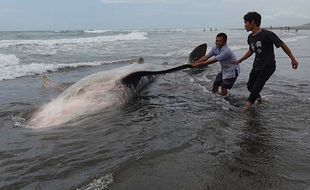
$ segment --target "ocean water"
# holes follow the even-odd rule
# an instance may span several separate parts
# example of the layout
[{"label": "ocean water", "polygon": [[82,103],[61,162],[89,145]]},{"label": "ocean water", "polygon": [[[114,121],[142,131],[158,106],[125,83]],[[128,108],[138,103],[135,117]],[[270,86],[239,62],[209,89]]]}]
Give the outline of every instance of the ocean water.
[{"label": "ocean water", "polygon": [[23,31],[19,32],[0,32],[0,189],[36,189],[53,190],[76,189],[80,190],[123,189],[179,189],[213,189],[258,189],[288,189],[310,189],[310,137],[309,133],[310,119],[310,81],[309,77],[310,65],[310,30],[289,31],[274,30],[288,45],[300,64],[298,70],[291,69],[290,60],[281,49],[276,49],[277,69],[262,91],[263,103],[246,112],[239,111],[248,95],[246,85],[253,58],[248,59],[241,64],[241,73],[228,97],[224,99],[210,92],[213,80],[220,69],[219,64],[214,64],[202,69],[180,71],[158,76],[154,82],[130,99],[122,107],[111,107],[79,118],[56,127],[36,129],[27,126],[27,120],[31,114],[41,106],[55,99],[60,93],[52,89],[42,88],[42,76],[46,75],[51,79],[60,83],[73,83],[91,74],[101,71],[108,71],[128,65],[141,56],[148,63],[159,65],[165,61],[170,65],[177,65],[185,63],[191,50],[202,43],[207,43],[209,48],[214,45],[215,37],[218,32],[226,32],[228,36],[228,44],[238,57],[242,56],[248,48],[246,42],[248,33],[243,30],[221,30],[204,32],[200,29],[152,29],[146,30]]}]

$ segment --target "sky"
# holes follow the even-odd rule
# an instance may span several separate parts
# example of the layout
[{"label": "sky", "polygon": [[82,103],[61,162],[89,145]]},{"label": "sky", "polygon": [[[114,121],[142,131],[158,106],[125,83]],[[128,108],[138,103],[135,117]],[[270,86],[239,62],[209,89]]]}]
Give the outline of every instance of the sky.
[{"label": "sky", "polygon": [[258,12],[262,15],[262,26],[298,26],[306,23],[310,23],[310,0],[207,0],[0,0],[0,31],[25,30],[72,30],[95,29],[140,29],[163,28],[195,28],[199,27],[204,28],[214,27],[221,28],[243,28],[243,15],[252,10]]}]

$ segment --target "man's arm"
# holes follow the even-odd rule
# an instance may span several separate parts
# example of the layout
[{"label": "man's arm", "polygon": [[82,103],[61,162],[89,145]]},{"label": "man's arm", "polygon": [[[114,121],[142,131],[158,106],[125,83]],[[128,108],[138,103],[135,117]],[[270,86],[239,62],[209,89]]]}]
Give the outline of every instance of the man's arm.
[{"label": "man's arm", "polygon": [[204,56],[203,56],[194,63],[194,64],[204,62],[208,60],[210,58],[206,55]]},{"label": "man's arm", "polygon": [[252,51],[248,50],[245,54],[245,55],[235,62],[235,64],[239,64],[243,61],[250,57],[253,53]]},{"label": "man's arm", "polygon": [[293,69],[297,69],[299,63],[297,61],[293,55],[291,51],[285,43],[281,43],[283,44],[280,46],[284,52],[288,55],[291,60],[292,67]]},{"label": "man's arm", "polygon": [[202,67],[209,65],[218,61],[218,60],[214,58],[210,58],[210,60],[207,56],[207,59],[202,60],[204,61],[199,61],[199,60],[192,65],[193,68],[197,68]]}]

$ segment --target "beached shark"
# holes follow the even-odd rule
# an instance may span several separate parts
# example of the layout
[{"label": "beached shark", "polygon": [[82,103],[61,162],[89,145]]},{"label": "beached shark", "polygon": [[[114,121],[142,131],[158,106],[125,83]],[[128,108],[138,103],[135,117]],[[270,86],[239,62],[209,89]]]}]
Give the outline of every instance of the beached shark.
[{"label": "beached shark", "polygon": [[149,83],[153,82],[156,75],[168,73],[188,68],[191,68],[191,64],[207,53],[206,52],[207,44],[201,44],[190,53],[187,63],[174,67],[170,67],[166,64],[159,65],[144,63],[143,58],[141,58],[135,63],[115,69],[98,72],[88,76],[80,80],[68,87],[63,84],[58,84],[50,80],[45,76],[43,80],[43,86],[51,87],[62,92],[57,98],[42,106],[32,114],[26,125],[32,128],[42,128],[54,126],[59,126],[67,122],[88,114],[92,114],[109,107],[115,107],[123,105],[131,96],[131,95],[144,89]]}]

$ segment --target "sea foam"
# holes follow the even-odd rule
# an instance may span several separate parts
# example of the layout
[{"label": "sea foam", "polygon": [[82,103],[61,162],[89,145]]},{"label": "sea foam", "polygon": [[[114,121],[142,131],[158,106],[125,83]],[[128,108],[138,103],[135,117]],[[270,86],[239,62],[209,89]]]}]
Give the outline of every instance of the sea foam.
[{"label": "sea foam", "polygon": [[68,64],[60,63],[48,63],[50,64],[39,63],[21,64],[19,58],[18,58],[14,55],[6,55],[0,54],[0,81],[4,80],[13,79],[20,77],[33,75],[46,73],[47,72],[54,72],[58,70],[66,68],[66,69],[71,68],[72,69],[77,68],[83,66],[96,66],[101,65],[116,64],[118,63],[131,61],[130,59],[126,59],[110,61],[102,61],[86,62],[72,63]]},{"label": "sea foam", "polygon": [[33,45],[54,46],[58,46],[64,44],[75,44],[96,43],[108,42],[121,41],[142,40],[146,40],[147,38],[148,33],[146,32],[130,32],[132,33],[124,34],[122,33],[114,35],[106,35],[91,37],[70,38],[64,39],[49,39],[41,40],[43,39],[29,40],[1,40],[0,43],[0,48],[10,47],[11,46],[29,45]]}]

